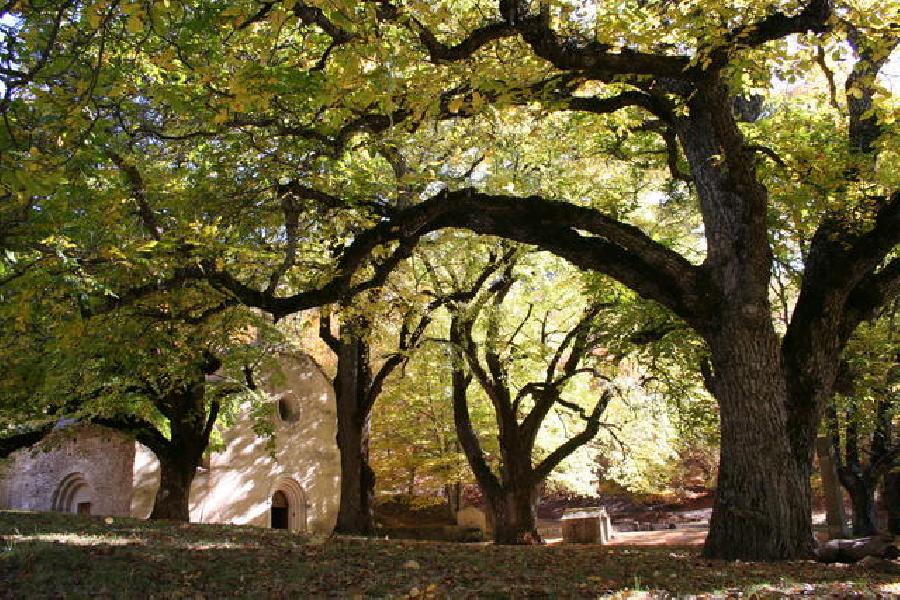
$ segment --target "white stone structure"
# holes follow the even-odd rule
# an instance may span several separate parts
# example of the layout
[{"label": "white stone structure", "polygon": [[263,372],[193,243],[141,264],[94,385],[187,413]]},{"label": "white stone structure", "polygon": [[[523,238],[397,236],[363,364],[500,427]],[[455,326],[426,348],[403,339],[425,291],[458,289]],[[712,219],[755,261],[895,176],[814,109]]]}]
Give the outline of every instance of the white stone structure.
[{"label": "white stone structure", "polygon": [[[279,357],[283,373],[270,378],[265,387],[277,400],[274,443],[257,435],[247,406],[233,426],[221,432],[224,449],[211,453],[208,463],[198,471],[191,490],[190,511],[193,522],[245,524],[327,534],[333,529],[339,503],[340,483],[340,461],[335,441],[336,421],[334,394],[328,378],[310,357],[300,354],[284,354]],[[99,515],[149,517],[159,481],[159,464],[151,450],[117,432],[102,427],[75,425],[56,431],[34,448],[20,451],[0,463],[0,508],[78,512]]]}]

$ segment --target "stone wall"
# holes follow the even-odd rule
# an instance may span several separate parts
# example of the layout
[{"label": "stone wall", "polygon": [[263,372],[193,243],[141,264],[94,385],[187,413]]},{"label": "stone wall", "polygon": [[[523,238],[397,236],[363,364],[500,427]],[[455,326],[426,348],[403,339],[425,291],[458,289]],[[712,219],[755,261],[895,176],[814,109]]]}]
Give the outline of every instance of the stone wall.
[{"label": "stone wall", "polygon": [[0,508],[77,511],[80,504],[84,511],[89,503],[90,514],[124,516],[130,515],[134,450],[134,442],[114,431],[102,428],[73,425],[52,433],[34,448],[18,451],[4,461],[3,478],[0,488]]},{"label": "stone wall", "polygon": [[[192,486],[190,513],[193,522],[248,524],[270,527],[273,495],[280,491],[287,500],[290,530],[329,534],[336,520],[340,489],[340,462],[336,442],[336,416],[334,395],[330,381],[313,359],[303,354],[283,354],[278,358],[282,369],[261,382],[278,400],[266,418],[274,419],[274,439],[260,438],[254,430],[255,421],[248,406],[233,427],[221,433],[225,450],[211,455],[209,465],[199,470]],[[132,516],[145,519],[150,515],[159,481],[159,462],[148,448],[111,430],[90,426],[73,426],[52,434],[34,450],[20,451],[0,466],[0,507],[39,510],[76,510],[79,504],[90,503],[92,514]]]}]

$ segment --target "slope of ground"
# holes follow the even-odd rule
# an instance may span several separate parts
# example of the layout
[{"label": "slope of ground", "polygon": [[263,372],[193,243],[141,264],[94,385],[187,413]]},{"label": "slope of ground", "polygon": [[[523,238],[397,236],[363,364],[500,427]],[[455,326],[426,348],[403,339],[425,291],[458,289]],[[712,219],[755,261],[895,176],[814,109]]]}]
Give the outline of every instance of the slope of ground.
[{"label": "slope of ground", "polygon": [[768,564],[720,562],[701,559],[695,549],[579,546],[523,547],[353,539],[313,540],[284,532],[237,526],[155,524],[129,519],[110,519],[46,513],[0,512],[0,598],[66,597],[265,598],[300,597],[372,597],[535,598],[595,597],[607,593],[623,597],[651,591],[655,597],[666,597],[662,590],[675,594],[712,594],[722,597],[751,592],[760,597],[808,596],[900,593],[894,577],[854,567],[829,567],[810,562]]},{"label": "slope of ground", "polygon": [[378,523],[387,527],[421,526],[429,526],[455,525],[455,519],[451,518],[446,502],[442,498],[433,496],[412,496],[400,494],[376,497],[375,515]]}]

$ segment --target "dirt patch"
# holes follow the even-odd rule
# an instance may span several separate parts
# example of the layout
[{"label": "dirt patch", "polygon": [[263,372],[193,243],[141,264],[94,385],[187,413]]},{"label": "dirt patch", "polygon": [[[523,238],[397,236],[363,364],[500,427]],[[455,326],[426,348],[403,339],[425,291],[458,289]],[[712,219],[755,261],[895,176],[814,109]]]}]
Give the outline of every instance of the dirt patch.
[{"label": "dirt patch", "polygon": [[624,532],[617,532],[607,545],[614,546],[701,546],[706,539],[707,529],[683,529],[656,531]]}]

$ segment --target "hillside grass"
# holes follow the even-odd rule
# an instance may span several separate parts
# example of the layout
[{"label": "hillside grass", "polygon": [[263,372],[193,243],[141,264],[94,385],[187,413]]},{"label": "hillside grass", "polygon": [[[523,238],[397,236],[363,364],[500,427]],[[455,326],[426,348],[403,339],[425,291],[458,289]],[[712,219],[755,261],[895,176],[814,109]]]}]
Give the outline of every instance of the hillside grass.
[{"label": "hillside grass", "polygon": [[0,512],[0,598],[90,597],[193,598],[245,597],[262,598],[352,597],[554,598],[637,597],[700,594],[722,597],[754,594],[758,597],[883,595],[900,594],[898,577],[872,572],[856,566],[827,566],[806,561],[772,564],[713,561],[701,559],[696,548],[567,546],[519,547],[346,538],[316,539],[253,527],[148,522],[124,518],[83,517],[56,513]]}]

